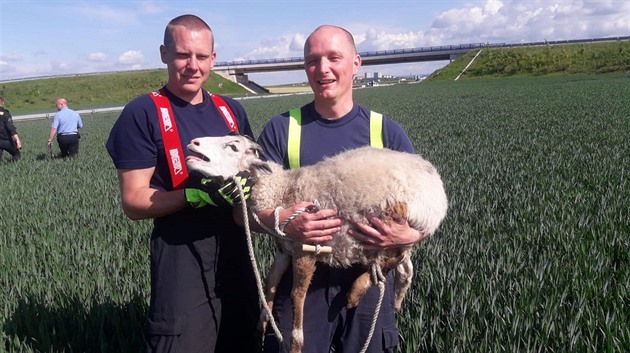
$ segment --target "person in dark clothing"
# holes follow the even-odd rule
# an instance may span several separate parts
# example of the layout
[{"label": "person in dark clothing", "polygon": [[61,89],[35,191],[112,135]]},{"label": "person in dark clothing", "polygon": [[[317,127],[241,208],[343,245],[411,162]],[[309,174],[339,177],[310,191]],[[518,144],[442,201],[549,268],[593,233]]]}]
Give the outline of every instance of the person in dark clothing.
[{"label": "person in dark clothing", "polygon": [[261,338],[256,329],[260,310],[255,279],[248,253],[244,229],[234,222],[231,204],[240,202],[223,192],[230,184],[215,185],[194,172],[188,175],[184,159],[192,154],[186,147],[194,138],[206,136],[222,136],[235,132],[252,137],[252,131],[245,110],[236,100],[207,92],[202,87],[208,79],[216,57],[213,32],[203,20],[193,15],[183,15],[169,21],[164,34],[164,43],[160,47],[161,60],[167,65],[168,81],[159,91],[138,97],[126,105],[111,131],[106,147],[117,169],[124,213],[131,219],[154,219],[150,243],[151,265],[151,298],[145,334],[145,351],[153,353],[193,352],[197,353],[260,352]]},{"label": "person in dark clothing", "polygon": [[[315,100],[303,106],[273,117],[263,128],[258,140],[264,151],[264,158],[280,164],[289,169],[311,165],[349,149],[371,145],[409,153],[415,153],[412,142],[399,124],[390,118],[364,108],[353,101],[352,89],[353,77],[358,73],[361,63],[352,35],[343,28],[326,25],[318,27],[307,39],[304,47],[305,71]],[[319,262],[307,292],[303,313],[304,321],[303,353],[360,352],[368,338],[379,297],[378,288],[374,286],[364,295],[356,308],[346,309],[346,298],[352,284],[365,270],[359,266],[344,268],[333,268]],[[424,240],[427,235],[411,227],[405,219],[391,226],[376,217],[369,217],[370,224],[359,224],[348,233],[369,246],[380,248],[410,245]],[[340,229],[341,222],[335,210],[322,209],[315,212],[303,212],[288,222],[283,230],[286,235],[303,243],[318,244],[328,242]],[[392,353],[399,342],[394,307],[393,273],[389,272],[381,308],[366,353]],[[293,321],[293,310],[291,296],[293,269],[289,268],[284,274],[276,290],[273,306],[273,315],[283,337],[290,340]],[[285,346],[280,343],[273,330],[267,330],[264,341],[264,353],[285,353]],[[313,205],[311,199],[303,201],[279,212],[278,223],[282,223],[299,208]],[[263,210],[257,215],[269,227],[274,227],[274,210]],[[375,123],[380,129],[373,129]]]},{"label": "person in dark clothing", "polygon": [[13,123],[10,111],[4,108],[5,102],[3,97],[0,97],[0,160],[1,162],[4,151],[6,151],[11,154],[13,162],[17,162],[21,156],[20,152],[22,145],[16,129]]}]

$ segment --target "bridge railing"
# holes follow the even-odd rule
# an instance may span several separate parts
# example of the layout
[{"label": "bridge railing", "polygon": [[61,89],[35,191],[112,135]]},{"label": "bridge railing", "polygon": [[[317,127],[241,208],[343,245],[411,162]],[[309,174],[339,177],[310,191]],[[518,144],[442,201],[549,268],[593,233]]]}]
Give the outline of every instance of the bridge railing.
[{"label": "bridge railing", "polygon": [[472,44],[453,45],[437,46],[414,48],[398,49],[390,50],[372,51],[364,52],[360,52],[361,57],[378,56],[382,55],[403,54],[408,54],[428,52],[443,51],[448,50],[469,49],[473,49],[483,47],[487,44],[481,43],[470,43]]},{"label": "bridge railing", "polygon": [[216,62],[215,67],[227,66],[248,65],[271,64],[285,63],[300,62],[304,60],[303,57],[293,57],[291,58],[264,59],[247,60],[227,61]]},{"label": "bridge railing", "polygon": [[[427,52],[462,49],[472,49],[486,46],[482,43],[476,43],[472,44],[452,45],[426,47],[388,50],[374,51],[359,52],[359,56],[363,57],[398,54]],[[293,57],[291,58],[265,59],[239,60],[240,61],[223,61],[215,63],[215,67],[229,66],[246,65],[274,64],[300,62],[304,61],[303,57]]]},{"label": "bridge railing", "polygon": [[[549,45],[572,44],[594,42],[619,41],[630,40],[630,36],[620,36],[616,37],[566,40],[546,41],[519,43],[473,43],[457,45],[448,45],[400,49],[360,52],[359,54],[364,57],[403,54],[407,54],[455,50],[461,49],[464,50],[468,49],[487,48],[516,47]],[[233,61],[223,61],[215,63],[215,67],[226,67],[244,65],[279,64],[284,63],[294,63],[303,62],[303,57],[293,57],[289,58],[265,59],[260,59]]]}]

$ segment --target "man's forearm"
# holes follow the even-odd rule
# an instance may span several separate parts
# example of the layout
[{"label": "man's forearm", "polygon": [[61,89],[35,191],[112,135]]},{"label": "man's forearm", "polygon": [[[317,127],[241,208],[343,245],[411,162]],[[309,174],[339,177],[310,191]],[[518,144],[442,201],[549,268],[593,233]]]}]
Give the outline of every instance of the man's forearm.
[{"label": "man's forearm", "polygon": [[57,129],[53,128],[52,127],[49,133],[48,140],[48,142],[52,142],[52,140],[56,133]]},{"label": "man's forearm", "polygon": [[189,206],[184,197],[183,190],[167,191],[161,191],[150,188],[141,188],[127,194],[129,195],[123,195],[122,206],[123,210],[128,217],[133,220],[150,219],[165,216],[181,210]]}]

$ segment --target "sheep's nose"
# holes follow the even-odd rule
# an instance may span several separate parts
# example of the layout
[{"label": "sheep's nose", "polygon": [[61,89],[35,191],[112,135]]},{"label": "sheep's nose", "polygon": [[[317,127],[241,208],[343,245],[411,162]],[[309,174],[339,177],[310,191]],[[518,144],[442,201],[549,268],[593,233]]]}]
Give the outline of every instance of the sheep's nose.
[{"label": "sheep's nose", "polygon": [[191,144],[196,145],[194,146],[199,146],[200,144],[200,143],[197,139],[193,139],[191,142]]}]

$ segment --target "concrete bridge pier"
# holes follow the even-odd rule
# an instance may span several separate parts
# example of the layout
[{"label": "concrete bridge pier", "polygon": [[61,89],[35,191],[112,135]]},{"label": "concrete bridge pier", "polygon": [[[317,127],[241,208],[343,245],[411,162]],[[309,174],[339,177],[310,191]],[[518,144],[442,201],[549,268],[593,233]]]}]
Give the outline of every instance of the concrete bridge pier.
[{"label": "concrete bridge pier", "polygon": [[464,54],[462,53],[454,53],[449,55],[449,62],[452,62]]}]

